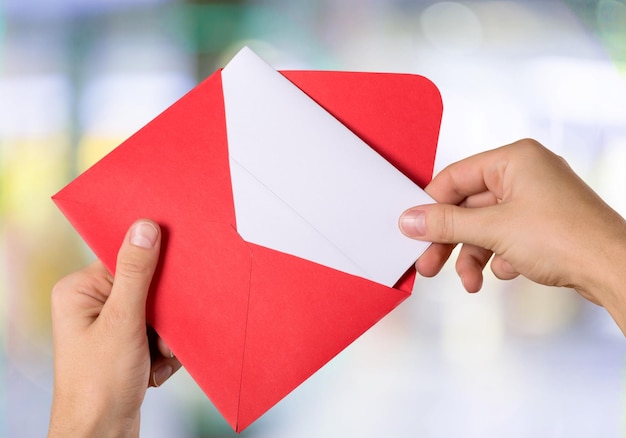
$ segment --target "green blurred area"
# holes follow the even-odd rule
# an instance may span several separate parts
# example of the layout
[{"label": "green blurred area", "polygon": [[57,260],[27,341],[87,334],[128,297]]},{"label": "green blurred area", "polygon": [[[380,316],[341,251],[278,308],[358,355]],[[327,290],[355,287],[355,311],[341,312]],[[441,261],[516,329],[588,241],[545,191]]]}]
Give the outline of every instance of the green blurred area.
[{"label": "green blurred area", "polygon": [[565,0],[565,2],[580,18],[590,30],[594,32],[598,36],[609,56],[618,66],[622,73],[626,73],[626,1],[622,0]]}]

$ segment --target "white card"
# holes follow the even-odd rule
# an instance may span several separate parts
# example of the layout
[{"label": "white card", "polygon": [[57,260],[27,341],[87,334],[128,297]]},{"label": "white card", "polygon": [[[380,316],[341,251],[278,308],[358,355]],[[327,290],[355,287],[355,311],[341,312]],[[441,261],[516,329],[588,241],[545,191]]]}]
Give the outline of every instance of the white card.
[{"label": "white card", "polygon": [[247,241],[296,256],[392,287],[430,244],[407,238],[398,230],[398,218],[404,210],[414,205],[435,203],[426,193],[282,75],[264,62],[248,48],[243,48],[222,71],[222,77],[232,184],[238,233]]}]

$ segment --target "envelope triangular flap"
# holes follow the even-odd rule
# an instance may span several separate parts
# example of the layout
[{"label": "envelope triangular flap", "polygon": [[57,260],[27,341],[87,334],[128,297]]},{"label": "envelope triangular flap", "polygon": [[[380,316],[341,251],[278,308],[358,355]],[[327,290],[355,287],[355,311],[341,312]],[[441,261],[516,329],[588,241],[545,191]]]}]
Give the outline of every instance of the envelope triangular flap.
[{"label": "envelope triangular flap", "polygon": [[283,75],[334,116],[405,175],[423,188],[430,182],[433,170],[443,108],[441,96],[437,87],[428,79],[419,75],[395,73],[358,73],[338,71],[281,71]]},{"label": "envelope triangular flap", "polygon": [[[408,297],[411,292],[389,288],[371,281],[337,272],[324,266],[252,244],[254,253],[251,280],[251,289],[245,352],[242,375],[240,404],[236,430],[242,430],[319,369]],[[274,266],[280,266],[282,274],[277,278],[271,273]]]}]

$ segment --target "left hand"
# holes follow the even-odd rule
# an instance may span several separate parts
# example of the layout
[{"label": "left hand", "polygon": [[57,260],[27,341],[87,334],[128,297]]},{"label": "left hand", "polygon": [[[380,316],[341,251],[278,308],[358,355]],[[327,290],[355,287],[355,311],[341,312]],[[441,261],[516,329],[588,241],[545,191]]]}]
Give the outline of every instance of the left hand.
[{"label": "left hand", "polygon": [[49,437],[65,436],[139,436],[139,412],[148,386],[159,386],[182,366],[162,340],[157,338],[152,352],[148,334],[151,329],[146,324],[145,306],[149,288],[159,257],[161,235],[159,227],[153,221],[141,220],[134,223],[126,235],[118,254],[115,280],[107,271],[103,264],[99,261],[60,280],[52,291],[52,319],[54,354],[54,388]]}]

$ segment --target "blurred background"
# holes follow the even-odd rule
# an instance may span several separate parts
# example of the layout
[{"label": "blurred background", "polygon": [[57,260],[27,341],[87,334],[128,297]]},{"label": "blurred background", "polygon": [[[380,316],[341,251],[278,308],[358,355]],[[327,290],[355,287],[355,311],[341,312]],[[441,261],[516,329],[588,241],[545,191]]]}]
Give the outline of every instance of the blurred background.
[{"label": "blurred background", "polygon": [[[463,157],[526,137],[534,137],[562,156],[623,216],[626,212],[626,1],[622,0],[501,1],[341,0],[171,1],[161,0],[5,0],[0,5],[0,373],[0,437],[40,437],[46,434],[51,397],[52,377],[49,293],[56,280],[94,259],[50,200],[50,196],[223,64],[243,45],[248,45],[277,69],[324,69],[418,73],[432,79],[441,90],[445,107],[435,170]],[[569,290],[540,287],[522,279],[500,283],[488,273],[482,293],[466,295],[450,263],[437,279],[417,279],[413,296],[245,431],[242,437],[614,437],[626,435],[625,342],[607,313]],[[235,436],[187,374],[183,370],[160,389],[149,389],[142,415],[142,437],[222,437]]]}]

